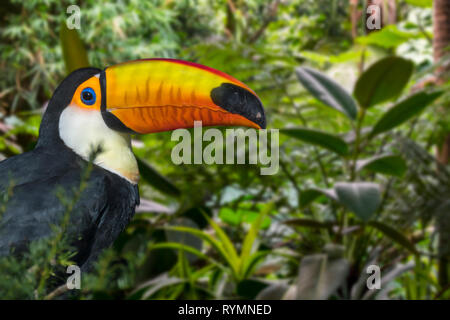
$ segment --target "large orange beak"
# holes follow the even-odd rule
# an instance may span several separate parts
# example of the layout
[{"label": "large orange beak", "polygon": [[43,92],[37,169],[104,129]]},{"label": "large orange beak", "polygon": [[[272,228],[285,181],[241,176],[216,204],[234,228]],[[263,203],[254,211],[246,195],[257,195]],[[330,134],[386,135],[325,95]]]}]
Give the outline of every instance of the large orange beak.
[{"label": "large orange beak", "polygon": [[144,134],[148,133],[166,131],[181,128],[190,128],[194,126],[194,121],[202,121],[202,126],[243,126],[257,128],[265,128],[266,124],[264,109],[259,99],[253,91],[241,82],[222,72],[197,64],[178,60],[166,59],[150,59],[127,62],[107,68],[100,74],[100,83],[102,92],[101,111],[106,123],[113,129]]}]

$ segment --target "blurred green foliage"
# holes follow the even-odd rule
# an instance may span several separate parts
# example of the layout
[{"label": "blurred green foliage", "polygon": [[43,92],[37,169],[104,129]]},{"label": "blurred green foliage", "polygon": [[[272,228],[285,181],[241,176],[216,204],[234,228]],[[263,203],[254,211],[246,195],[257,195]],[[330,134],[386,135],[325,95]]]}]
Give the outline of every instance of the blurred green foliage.
[{"label": "blurred green foliage", "polygon": [[[100,68],[127,60],[155,57],[167,57],[195,61],[226,72],[248,84],[260,97],[266,107],[269,128],[280,128],[280,172],[273,176],[261,176],[257,165],[175,165],[168,161],[174,143],[170,141],[170,133],[160,133],[134,138],[134,151],[140,159],[142,198],[159,203],[167,210],[139,211],[126,230],[100,260],[95,271],[82,277],[82,290],[69,297],[83,299],[199,299],[203,298],[328,299],[429,299],[449,297],[449,292],[437,283],[437,244],[434,222],[450,190],[450,176],[445,168],[436,169],[433,147],[448,127],[450,122],[437,106],[448,103],[447,84],[438,88],[428,80],[437,66],[432,62],[431,1],[398,1],[397,22],[366,36],[362,18],[357,25],[358,37],[352,38],[348,1],[328,0],[244,1],[180,0],[124,1],[110,2],[97,0],[81,2],[81,28],[77,34],[86,48],[88,64]],[[7,157],[31,149],[36,141],[41,111],[73,60],[61,48],[61,41],[74,45],[61,27],[67,17],[68,1],[38,0],[23,2],[10,0],[0,12],[0,157]],[[0,285],[9,293],[0,297],[35,298],[58,298],[49,280],[46,249],[52,242],[37,243],[24,260],[4,259],[1,263]],[[366,288],[367,265],[378,264],[382,271],[382,290],[372,291]],[[59,245],[56,264],[67,265],[71,256]]]}]

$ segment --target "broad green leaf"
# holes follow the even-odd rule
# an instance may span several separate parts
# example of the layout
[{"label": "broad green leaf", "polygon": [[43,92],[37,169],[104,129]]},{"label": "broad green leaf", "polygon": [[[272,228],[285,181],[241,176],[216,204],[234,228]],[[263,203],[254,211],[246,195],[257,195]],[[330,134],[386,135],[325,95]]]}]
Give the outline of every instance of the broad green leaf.
[{"label": "broad green leaf", "polygon": [[348,151],[348,146],[344,140],[336,136],[321,131],[303,128],[289,128],[285,129],[281,129],[280,132],[287,135],[311,144],[317,145],[327,149],[336,153],[343,156],[347,155]]},{"label": "broad green leaf", "polygon": [[241,224],[242,222],[243,217],[242,216],[237,214],[236,211],[230,208],[225,207],[220,209],[219,214],[219,218],[224,222],[230,225],[237,226]]},{"label": "broad green leaf", "polygon": [[76,29],[68,29],[65,21],[63,21],[60,26],[60,40],[64,58],[67,73],[71,73],[71,72],[80,68],[89,67],[89,64],[86,50],[82,42]]},{"label": "broad green leaf", "polygon": [[[260,217],[260,212],[246,210],[244,209],[238,209],[237,212],[238,214],[243,216],[243,222],[251,224]],[[261,225],[261,229],[266,229],[270,226],[271,222],[271,221],[270,217],[266,216],[266,218],[265,216]]]},{"label": "broad green leaf", "polygon": [[355,182],[353,183],[337,183],[334,187],[340,203],[341,203],[358,216],[362,221],[368,221],[378,208],[381,201],[380,189],[378,184],[365,182]]},{"label": "broad green leaf", "polygon": [[155,188],[160,191],[168,195],[175,196],[179,196],[181,193],[179,189],[166,178],[163,176],[145,161],[137,157],[136,157],[141,177],[148,183]]},{"label": "broad green leaf", "polygon": [[416,248],[414,244],[400,232],[396,230],[392,227],[384,223],[376,221],[372,221],[368,224],[381,232],[392,240],[405,248],[411,252],[415,254],[417,254],[418,253]]},{"label": "broad green leaf", "polygon": [[363,169],[366,169],[374,172],[401,177],[405,172],[407,168],[406,163],[402,157],[394,155],[379,155],[366,159],[357,161],[357,170],[359,171]]},{"label": "broad green leaf", "polygon": [[371,66],[358,78],[354,91],[354,95],[362,108],[368,108],[381,103],[398,97],[408,82],[413,71],[414,66],[412,62],[402,58],[392,56],[380,60]]},{"label": "broad green leaf", "polygon": [[[239,208],[236,210],[226,207],[222,207],[219,212],[219,216],[222,221],[233,226],[238,226],[243,222],[252,224],[260,216],[260,212],[252,210],[243,209]],[[262,229],[265,229],[269,227],[271,223],[271,219],[269,217],[265,217],[263,222],[261,226]]]},{"label": "broad green leaf", "polygon": [[411,96],[400,102],[394,106],[389,109],[378,121],[375,125],[371,132],[369,136],[371,138],[380,133],[385,132],[394,128],[400,125],[421,112],[429,105],[435,101],[442,93],[442,91],[437,91],[429,93],[422,91]]},{"label": "broad green leaf", "polygon": [[320,72],[316,70],[306,67],[300,67],[296,69],[296,73],[299,80],[303,85],[313,96],[326,105],[333,108],[349,117],[351,119],[356,119],[357,111],[356,102],[347,91],[336,82]]},{"label": "broad green leaf", "polygon": [[319,196],[324,195],[330,198],[330,199],[337,200],[337,195],[336,195],[334,190],[332,189],[309,188],[301,191],[300,196],[300,207],[304,207],[308,205],[319,197]]}]

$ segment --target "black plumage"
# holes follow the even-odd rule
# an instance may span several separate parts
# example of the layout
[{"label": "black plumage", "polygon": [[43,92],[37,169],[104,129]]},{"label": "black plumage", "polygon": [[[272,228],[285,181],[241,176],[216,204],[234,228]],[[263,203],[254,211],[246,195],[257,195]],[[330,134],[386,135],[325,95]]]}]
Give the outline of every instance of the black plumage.
[{"label": "black plumage", "polygon": [[[67,201],[77,200],[70,213],[70,221],[67,228],[66,235],[78,253],[73,260],[84,270],[88,270],[101,251],[112,244],[128,223],[134,214],[136,206],[139,202],[138,187],[119,176],[93,164],[86,181],[85,189],[80,188],[88,163],[66,146],[59,136],[58,128],[60,115],[70,100],[79,84],[101,71],[97,69],[85,68],[73,73],[63,81],[54,93],[42,120],[38,142],[34,150],[0,162],[0,193],[5,194],[9,189],[12,193],[6,204],[6,209],[0,222],[0,257],[12,253],[19,254],[28,248],[29,242],[52,235],[52,225],[60,224],[67,209],[58,195],[63,191],[64,197]],[[80,197],[74,199],[78,192]]]}]

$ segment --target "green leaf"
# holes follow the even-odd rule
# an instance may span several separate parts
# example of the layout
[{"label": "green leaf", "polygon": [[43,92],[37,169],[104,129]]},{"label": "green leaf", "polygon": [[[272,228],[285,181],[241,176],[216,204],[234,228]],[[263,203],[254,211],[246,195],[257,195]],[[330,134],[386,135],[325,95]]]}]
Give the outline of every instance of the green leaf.
[{"label": "green leaf", "polygon": [[402,157],[394,155],[379,155],[366,159],[357,161],[357,170],[359,171],[363,169],[366,169],[374,172],[401,177],[405,172],[407,168],[406,163]]},{"label": "green leaf", "polygon": [[394,106],[389,109],[377,122],[369,135],[370,138],[372,138],[378,134],[385,132],[398,126],[402,124],[422,111],[439,97],[442,95],[442,91],[437,91],[429,93],[422,91],[411,96],[400,102]]},{"label": "green leaf", "polygon": [[378,184],[365,182],[356,182],[354,183],[337,183],[334,187],[340,203],[341,203],[358,216],[362,221],[368,221],[378,208],[381,202],[380,188]]},{"label": "green leaf", "polygon": [[365,36],[357,38],[356,41],[361,44],[366,45],[375,45],[383,47],[387,49],[394,48],[407,41],[411,39],[418,38],[418,34],[413,33],[409,32],[405,32],[398,29],[397,25],[390,25],[385,27],[381,30],[376,32],[372,32]]},{"label": "green leaf", "polygon": [[230,208],[225,207],[220,209],[219,214],[219,218],[224,222],[230,225],[237,226],[241,224],[243,219],[242,215],[238,215],[236,211]]},{"label": "green leaf", "polygon": [[168,195],[175,196],[180,196],[181,193],[179,189],[166,178],[158,172],[151,166],[143,160],[138,157],[136,157],[141,177],[148,183],[155,188],[160,191]]},{"label": "green leaf", "polygon": [[233,261],[230,261],[230,257],[224,249],[221,243],[215,239],[210,235],[200,230],[193,228],[189,227],[177,226],[168,226],[163,229],[170,230],[181,232],[185,232],[191,234],[200,238],[211,245],[230,265],[230,267],[233,263]]},{"label": "green leaf", "polygon": [[368,108],[399,96],[404,88],[407,84],[412,74],[414,65],[411,61],[397,57],[388,57],[378,61],[371,66],[358,78],[354,91],[354,95],[362,108]]},{"label": "green leaf", "polygon": [[334,190],[332,189],[309,188],[301,191],[300,196],[300,207],[304,207],[308,205],[319,197],[319,196],[324,195],[331,199],[336,200],[337,200],[337,195],[336,195]]},{"label": "green leaf", "polygon": [[71,73],[71,72],[80,68],[89,67],[89,64],[86,50],[82,42],[76,29],[68,29],[65,21],[63,21],[60,26],[60,40],[64,58],[67,73]]},{"label": "green leaf", "polygon": [[433,0],[406,0],[406,2],[412,5],[425,8],[431,8],[432,6]]},{"label": "green leaf", "polygon": [[344,156],[348,154],[348,146],[345,141],[338,137],[321,131],[303,128],[289,128],[287,129],[281,129],[280,132],[287,135],[303,141],[309,143],[320,146],[331,151],[335,152],[340,155]]},{"label": "green leaf", "polygon": [[[199,251],[201,251],[203,242],[199,237],[192,235],[188,233],[183,233],[167,230],[165,230],[166,238],[168,242],[182,244],[194,248]],[[189,219],[184,217],[179,217],[172,221],[170,223],[177,226],[181,226],[190,227],[195,229],[199,229],[196,223]],[[187,254],[187,258],[190,263],[194,262],[196,257],[191,254]]]},{"label": "green leaf", "polygon": [[326,105],[346,115],[351,119],[356,119],[357,111],[356,103],[349,93],[336,82],[320,72],[316,70],[306,67],[300,67],[296,69],[296,73],[299,80],[308,91],[317,99]]},{"label": "green leaf", "polygon": [[242,247],[240,258],[240,267],[239,271],[241,275],[245,274],[253,248],[259,231],[265,218],[273,208],[273,203],[269,203],[262,211],[257,219],[253,223],[250,228],[250,229],[245,237],[243,242]]},{"label": "green leaf", "polygon": [[381,232],[395,242],[408,250],[413,253],[416,254],[418,253],[416,248],[414,244],[407,238],[401,233],[390,226],[381,222],[376,221],[372,221],[368,224]]},{"label": "green leaf", "polygon": [[220,243],[226,254],[231,267],[237,272],[238,272],[239,266],[239,258],[236,250],[231,240],[227,235],[220,227],[216,222],[205,213],[204,215],[205,219],[207,219],[209,224],[211,225],[220,241],[219,243]]},{"label": "green leaf", "polygon": [[257,266],[261,263],[263,259],[265,259],[267,255],[272,254],[276,253],[275,252],[271,250],[266,250],[262,251],[258,251],[254,253],[251,255],[246,263],[245,271],[243,275],[242,276],[243,279],[250,277],[254,271]]},{"label": "green leaf", "polygon": [[[243,222],[252,224],[260,216],[260,212],[244,209],[239,208],[236,210],[226,207],[222,207],[219,212],[219,216],[222,221],[230,225],[234,226],[238,226]],[[265,217],[261,227],[263,230],[269,227],[271,223],[271,219],[269,217]]]}]

